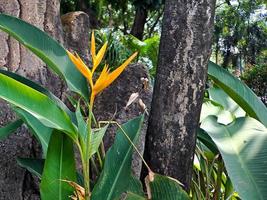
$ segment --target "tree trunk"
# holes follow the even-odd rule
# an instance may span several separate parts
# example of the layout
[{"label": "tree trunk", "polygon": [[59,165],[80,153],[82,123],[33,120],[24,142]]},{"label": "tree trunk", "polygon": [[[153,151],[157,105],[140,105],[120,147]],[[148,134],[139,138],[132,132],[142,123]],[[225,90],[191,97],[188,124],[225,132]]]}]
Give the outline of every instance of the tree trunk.
[{"label": "tree trunk", "polygon": [[199,123],[199,119],[207,74],[207,66],[211,51],[211,41],[213,30],[213,21],[215,6],[215,0],[166,0],[163,22],[163,28],[160,45],[159,58],[157,73],[155,81],[154,91],[146,141],[145,158],[152,169],[156,172],[176,178],[183,183],[186,190],[188,190],[190,185],[194,152],[195,151],[196,135]]},{"label": "tree trunk", "polygon": [[143,38],[144,27],[145,25],[148,13],[148,10],[140,6],[136,8],[136,12],[134,22],[132,26],[132,28],[130,34],[134,36],[140,40],[144,39]]},{"label": "tree trunk", "polygon": [[[4,140],[0,142],[0,159],[0,200],[11,200],[34,199],[39,199],[39,194],[38,181],[34,180],[30,173],[19,167],[16,161],[16,157],[35,157],[40,156],[40,151],[36,142],[29,134],[25,127],[23,127],[15,134],[13,134]],[[48,70],[43,62],[27,50],[10,36],[0,31],[0,66],[4,66],[11,71],[27,77],[35,81],[40,83],[49,89],[59,97],[61,97],[64,86],[60,80]],[[63,40],[59,9],[60,4],[60,0],[51,0],[47,1],[39,0],[0,0],[0,12],[12,15],[20,18],[32,24],[45,31],[62,42]],[[15,118],[14,114],[9,109],[5,102],[0,101],[0,108],[1,112],[0,119],[0,126],[4,125]]]}]

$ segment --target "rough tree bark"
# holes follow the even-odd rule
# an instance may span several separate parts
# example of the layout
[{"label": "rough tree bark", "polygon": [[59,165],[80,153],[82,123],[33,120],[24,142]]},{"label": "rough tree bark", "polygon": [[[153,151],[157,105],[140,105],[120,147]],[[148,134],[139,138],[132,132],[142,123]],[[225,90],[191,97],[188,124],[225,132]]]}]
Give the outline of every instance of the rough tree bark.
[{"label": "rough tree bark", "polygon": [[[38,181],[33,181],[34,178],[26,171],[17,165],[16,161],[16,157],[37,157],[40,153],[35,141],[28,133],[25,126],[16,133],[11,135],[6,139],[0,142],[0,200],[6,200],[39,199]],[[11,71],[27,77],[35,81],[40,83],[51,90],[55,94],[59,97],[61,97],[64,85],[61,81],[46,68],[45,64],[16,41],[6,34],[0,31],[0,67],[5,67]],[[52,36],[62,42],[63,40],[62,29],[59,10],[60,2],[59,0],[51,0],[47,1],[39,0],[0,0],[0,12],[12,15],[20,18],[34,25],[47,32]],[[5,102],[0,101],[0,125],[3,125],[16,117],[14,115],[9,109]]]},{"label": "rough tree bark", "polygon": [[163,22],[163,27],[160,45],[159,60],[156,78],[146,141],[145,157],[152,169],[157,172],[176,178],[184,184],[185,189],[189,189],[191,177],[194,151],[195,149],[196,135],[207,73],[207,65],[211,51],[211,41],[213,29],[213,20],[215,7],[215,0],[166,0]]}]

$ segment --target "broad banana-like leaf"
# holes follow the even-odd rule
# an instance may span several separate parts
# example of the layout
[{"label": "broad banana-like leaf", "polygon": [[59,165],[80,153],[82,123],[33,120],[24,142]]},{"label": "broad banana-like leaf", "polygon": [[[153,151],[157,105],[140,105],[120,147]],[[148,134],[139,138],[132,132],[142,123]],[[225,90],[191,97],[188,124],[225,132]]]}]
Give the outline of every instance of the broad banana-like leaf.
[{"label": "broad banana-like leaf", "polygon": [[226,124],[226,125],[232,122],[235,118],[234,114],[233,114],[229,111],[225,109],[224,108],[224,107],[216,102],[213,101],[208,99],[204,99],[204,103],[203,101],[202,106],[200,117],[200,124],[207,116],[214,115],[218,117],[218,122],[221,123]]},{"label": "broad banana-like leaf", "polygon": [[32,115],[36,118],[46,126],[60,130],[61,130],[68,134],[71,138],[76,139],[77,135],[76,132],[76,128],[72,123],[69,116],[48,97],[42,93],[39,92],[5,75],[0,73],[0,98],[1,98],[18,107],[26,111]]},{"label": "broad banana-like leaf", "polygon": [[209,150],[213,152],[214,156],[215,155],[219,153],[219,151],[216,145],[208,134],[209,133],[206,133],[203,129],[199,128],[198,127],[197,134],[197,139],[203,143]]},{"label": "broad banana-like leaf", "polygon": [[93,155],[97,152],[100,145],[105,134],[108,127],[108,125],[105,125],[104,127],[97,129],[93,129],[91,139],[91,144],[89,148],[90,149],[89,152],[89,157],[91,157]]},{"label": "broad banana-like leaf", "polygon": [[267,109],[266,107],[260,99],[253,93],[251,89],[242,82],[227,71],[221,67],[210,61],[208,67],[208,73],[209,77],[213,80],[216,85],[221,88],[246,112],[249,116],[259,120],[261,122],[267,127]]},{"label": "broad banana-like leaf", "polygon": [[56,73],[65,80],[70,89],[71,90],[80,94],[88,100],[88,91],[87,84],[85,79],[82,75],[76,68],[70,60],[65,50],[57,41],[52,38],[46,33],[42,31],[36,27],[20,19],[4,14],[0,14],[0,29],[1,29],[12,36],[41,59]]},{"label": "broad banana-like leaf", "polygon": [[202,107],[200,115],[200,124],[207,116],[212,115],[218,116],[223,109],[223,106],[219,104],[218,103],[206,98],[204,98],[202,105]]},{"label": "broad banana-like leaf", "polygon": [[78,101],[76,111],[75,113],[77,122],[78,129],[78,133],[81,139],[81,143],[82,141],[85,145],[86,138],[88,133],[87,125],[81,112],[80,104]]},{"label": "broad banana-like leaf", "polygon": [[[89,147],[89,156],[91,159],[91,156],[97,152],[100,145],[108,127],[108,125],[105,126],[100,128],[92,129],[91,141],[91,145]],[[75,111],[78,127],[78,132],[80,136],[81,140],[80,141],[82,144],[82,146],[86,144],[86,140],[88,132],[87,125],[81,112],[80,108],[80,104],[78,102],[77,106],[76,113]]]},{"label": "broad banana-like leaf", "polygon": [[52,134],[53,129],[45,126],[38,120],[30,114],[24,110],[17,107],[13,108],[18,115],[19,115],[21,119],[23,119],[28,128],[30,129],[32,133],[37,139],[40,143],[42,147],[43,152],[43,156],[46,157],[48,146],[51,134]]},{"label": "broad banana-like leaf", "polygon": [[125,200],[146,200],[146,198],[133,193],[127,193]]},{"label": "broad banana-like leaf", "polygon": [[132,193],[137,195],[140,196],[144,197],[143,187],[141,181],[138,179],[133,175],[132,175],[129,180],[129,183],[127,191],[128,193]]},{"label": "broad banana-like leaf", "polygon": [[146,183],[148,194],[148,199],[159,200],[188,200],[190,199],[187,193],[183,190],[178,181],[172,178],[165,176],[160,175],[158,174],[150,173],[146,178]]},{"label": "broad banana-like leaf", "polygon": [[69,196],[73,194],[73,188],[65,181],[70,181],[77,182],[75,164],[74,154],[73,147],[73,142],[68,136],[61,132],[55,130],[52,135],[50,141],[46,161],[45,159],[45,164],[40,187],[41,197],[42,200],[49,200],[53,199],[60,200],[64,200],[69,199]]},{"label": "broad banana-like leaf", "polygon": [[[17,158],[17,163],[22,167],[26,169],[34,175],[41,179],[42,178],[43,168],[44,170],[45,159],[26,158],[25,158]],[[79,172],[76,172],[77,179],[77,183],[80,185],[82,185],[84,184],[83,177]]]},{"label": "broad banana-like leaf", "polygon": [[10,134],[14,132],[23,124],[23,120],[19,119],[15,121],[10,123],[5,126],[0,128],[0,140],[1,140],[5,138]]},{"label": "broad banana-like leaf", "polygon": [[[134,199],[138,200],[141,199],[139,200],[143,200],[147,199],[143,196],[145,196],[143,189],[143,187],[141,181],[134,176],[132,175],[129,180],[129,186],[128,184],[127,194],[125,198],[125,200],[136,200]],[[121,199],[120,197],[119,199]]]},{"label": "broad banana-like leaf", "polygon": [[240,117],[244,117],[246,114],[246,112],[227,94],[221,89],[215,86],[208,89],[209,97],[212,100],[218,103],[223,106],[223,108],[233,114],[236,118]]},{"label": "broad banana-like leaf", "polygon": [[42,174],[45,160],[43,159],[26,158],[17,158],[17,163],[22,167],[26,169],[30,172],[35,175],[39,178],[41,179]]},{"label": "broad banana-like leaf", "polygon": [[216,144],[221,154],[225,164],[228,174],[232,181],[234,187],[242,199],[247,200],[257,199],[258,200],[264,200],[267,196],[267,166],[267,130],[265,126],[253,118],[247,117],[238,118],[232,123],[226,126],[218,123],[215,116],[209,116],[201,123],[201,128],[207,132]]},{"label": "broad banana-like leaf", "polygon": [[0,69],[0,73],[5,75],[11,78],[16,80],[17,81],[30,87],[37,91],[42,93],[49,97],[52,101],[56,103],[59,107],[67,113],[75,124],[76,124],[76,121],[74,113],[69,110],[68,108],[61,100],[48,90],[40,85],[24,77],[12,72],[5,70]]},{"label": "broad banana-like leaf", "polygon": [[[131,178],[131,165],[133,149],[132,145],[125,136],[121,130],[118,130],[116,135],[115,142],[106,154],[104,167],[100,176],[92,192],[91,200],[96,200],[103,199],[108,200],[112,200],[119,197],[122,193],[128,191],[129,185]],[[128,122],[122,126],[123,130],[125,131],[132,142],[136,143],[139,137],[141,127],[143,120],[143,115]]]}]

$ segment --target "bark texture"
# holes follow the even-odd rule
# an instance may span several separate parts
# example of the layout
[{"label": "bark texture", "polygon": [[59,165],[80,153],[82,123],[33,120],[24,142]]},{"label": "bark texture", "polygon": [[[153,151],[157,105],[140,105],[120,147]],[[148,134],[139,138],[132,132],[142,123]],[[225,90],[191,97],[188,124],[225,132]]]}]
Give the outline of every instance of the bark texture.
[{"label": "bark texture", "polygon": [[[7,139],[0,141],[0,200],[8,200],[39,199],[38,182],[27,172],[16,164],[16,157],[36,157],[40,156],[40,150],[36,142],[29,134],[27,130],[23,127],[15,134],[10,135]],[[59,97],[61,97],[64,85],[60,80],[47,69],[44,63],[21,45],[15,40],[0,30],[0,67],[5,67],[9,70],[29,78],[40,83],[49,89]],[[59,12],[60,0],[54,0],[44,1],[42,0],[0,0],[0,12],[12,15],[20,18],[30,23],[47,32],[52,36],[62,43],[63,39],[62,29]],[[6,104],[1,100],[0,105],[1,114],[0,117],[0,126],[4,125],[14,119],[15,117]]]},{"label": "bark texture", "polygon": [[83,12],[71,12],[62,16],[61,18],[64,31],[64,37],[65,43],[68,49],[73,52],[77,52],[82,59],[88,64],[89,62],[89,35],[90,25],[89,18],[87,14]]},{"label": "bark texture", "polygon": [[152,169],[157,172],[176,178],[183,183],[187,191],[190,184],[197,129],[207,73],[207,65],[211,51],[211,41],[213,29],[213,23],[215,0],[166,0],[163,22],[163,28],[160,45],[158,66],[156,78],[146,141],[145,157]]}]

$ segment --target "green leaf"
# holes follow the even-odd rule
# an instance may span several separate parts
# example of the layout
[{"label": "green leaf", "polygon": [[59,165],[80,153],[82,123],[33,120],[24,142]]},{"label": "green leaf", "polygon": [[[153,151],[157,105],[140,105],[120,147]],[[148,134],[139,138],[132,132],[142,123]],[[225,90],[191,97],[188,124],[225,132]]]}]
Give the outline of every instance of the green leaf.
[{"label": "green leaf", "polygon": [[69,199],[69,195],[73,194],[73,188],[65,181],[72,181],[76,182],[76,175],[74,154],[73,147],[73,143],[71,139],[63,133],[58,131],[54,131],[51,137],[48,150],[47,157],[45,161],[45,164],[40,187],[41,197],[42,200],[52,200],[50,199],[64,200]]},{"label": "green leaf", "polygon": [[129,183],[129,185],[127,190],[128,194],[129,192],[132,193],[136,194],[140,196],[144,196],[143,187],[141,181],[132,175],[129,180],[130,180]]},{"label": "green leaf", "polygon": [[224,109],[224,107],[216,102],[213,101],[208,99],[204,99],[204,101],[202,105],[201,113],[200,118],[200,122],[202,122],[207,116],[214,115],[218,117],[218,122],[226,125],[232,122],[235,118],[235,116],[229,111]]},{"label": "green leaf", "polygon": [[246,112],[231,98],[230,98],[228,94],[227,94],[221,89],[217,87],[211,87],[213,88],[209,88],[208,91],[210,99],[218,103],[223,106],[224,109],[232,113],[236,118],[240,117],[244,117],[246,114]]},{"label": "green leaf", "polygon": [[[39,178],[41,179],[44,167],[45,161],[45,159],[26,158],[17,158],[17,161],[20,166],[26,169],[30,172],[35,175]],[[77,183],[80,185],[82,185],[84,184],[83,180],[83,176],[78,172],[76,172],[77,179]]]},{"label": "green leaf", "polygon": [[16,80],[17,81],[30,87],[46,95],[71,117],[72,121],[76,124],[76,121],[74,113],[70,111],[66,105],[57,97],[52,93],[40,85],[26,78],[15,73],[9,72],[11,71],[1,70],[0,68],[0,73],[5,75],[11,78]]},{"label": "green leaf", "polygon": [[267,109],[266,107],[260,99],[253,93],[251,89],[242,82],[227,71],[221,67],[210,61],[209,64],[208,69],[208,73],[209,77],[213,80],[215,84],[221,88],[250,116],[259,120],[260,121],[267,127]]},{"label": "green leaf", "polygon": [[32,133],[37,139],[40,143],[42,147],[43,152],[43,156],[46,157],[48,145],[49,143],[50,137],[52,133],[53,129],[45,126],[38,120],[30,114],[24,110],[21,109],[17,107],[14,107],[13,109],[27,125],[27,126],[31,131]]},{"label": "green leaf", "polygon": [[227,177],[227,179],[225,185],[225,198],[230,199],[229,197],[231,197],[235,191],[234,191],[232,183],[230,178]]},{"label": "green leaf", "polygon": [[[100,200],[98,199],[112,200],[119,197],[120,195],[128,189],[131,177],[131,163],[132,159],[133,147],[121,130],[118,130],[116,136],[114,143],[107,153],[103,170],[92,192],[91,200]],[[143,115],[128,122],[122,126],[123,129],[134,144],[137,142],[140,132],[141,126],[143,122]]]},{"label": "green leaf", "polygon": [[91,146],[88,148],[90,149],[89,152],[89,157],[90,157],[96,153],[97,152],[100,145],[108,127],[108,125],[105,126],[99,129],[94,129],[92,133],[91,140]]},{"label": "green leaf", "polygon": [[25,168],[30,172],[35,175],[39,178],[41,179],[42,174],[45,160],[43,159],[24,158],[17,158],[17,162],[21,167]]},{"label": "green leaf", "polygon": [[5,126],[0,128],[0,140],[1,140],[5,138],[10,134],[14,132],[23,124],[23,120],[19,119],[15,121],[10,123]]},{"label": "green leaf", "polygon": [[88,135],[88,131],[86,121],[85,123],[84,118],[81,112],[80,103],[78,102],[75,114],[76,116],[77,123],[78,127],[78,132],[81,138],[82,138],[82,142],[84,142],[85,144],[87,133]]},{"label": "green leaf", "polygon": [[148,192],[148,196],[152,198],[150,199],[157,200],[189,200],[189,197],[187,193],[183,190],[178,181],[172,178],[165,176],[164,176],[157,174],[153,174],[152,178],[151,175],[147,176],[146,180],[146,184]]},{"label": "green leaf", "polygon": [[267,129],[261,123],[254,119],[249,117],[238,118],[238,119],[229,125],[225,126],[217,123],[216,117],[211,116],[202,121],[201,128],[203,129],[209,134],[217,146],[222,156],[228,173],[233,183],[234,187],[242,199],[247,200],[255,199],[260,200],[266,199],[267,193],[267,169],[266,165],[267,155]]},{"label": "green leaf", "polygon": [[32,115],[36,118],[46,126],[60,130],[65,132],[75,140],[77,136],[76,133],[76,129],[73,125],[68,115],[53,102],[50,98],[43,94],[15,80],[3,74],[0,74],[0,98],[1,98],[26,111]]},{"label": "green leaf", "polygon": [[127,195],[125,199],[126,200],[145,200],[147,199],[143,197],[133,193],[127,193]]},{"label": "green leaf", "polygon": [[209,99],[204,99],[203,103],[202,104],[201,112],[200,117],[200,122],[201,122],[207,117],[210,115],[213,115],[218,116],[223,109],[223,107],[219,104]]},{"label": "green leaf", "polygon": [[203,143],[209,150],[213,152],[214,155],[215,153],[215,155],[219,153],[219,151],[216,145],[211,138],[203,129],[199,128],[198,127],[197,134],[197,139]]},{"label": "green leaf", "polygon": [[72,63],[67,55],[65,50],[58,42],[53,39],[47,34],[36,27],[24,21],[14,17],[4,14],[0,14],[0,29],[1,29],[12,36],[41,59],[56,73],[62,78],[64,79],[71,90],[80,94],[88,100],[88,92],[87,83],[85,79]]},{"label": "green leaf", "polygon": [[[91,140],[91,144],[89,148],[89,156],[91,159],[91,156],[95,154],[97,152],[100,145],[108,127],[108,125],[104,126],[105,127],[94,129],[92,131]],[[78,125],[78,132],[80,136],[81,140],[80,141],[82,144],[82,146],[85,145],[88,132],[87,125],[81,112],[80,106],[79,102],[77,105],[76,112],[75,112]]]}]

